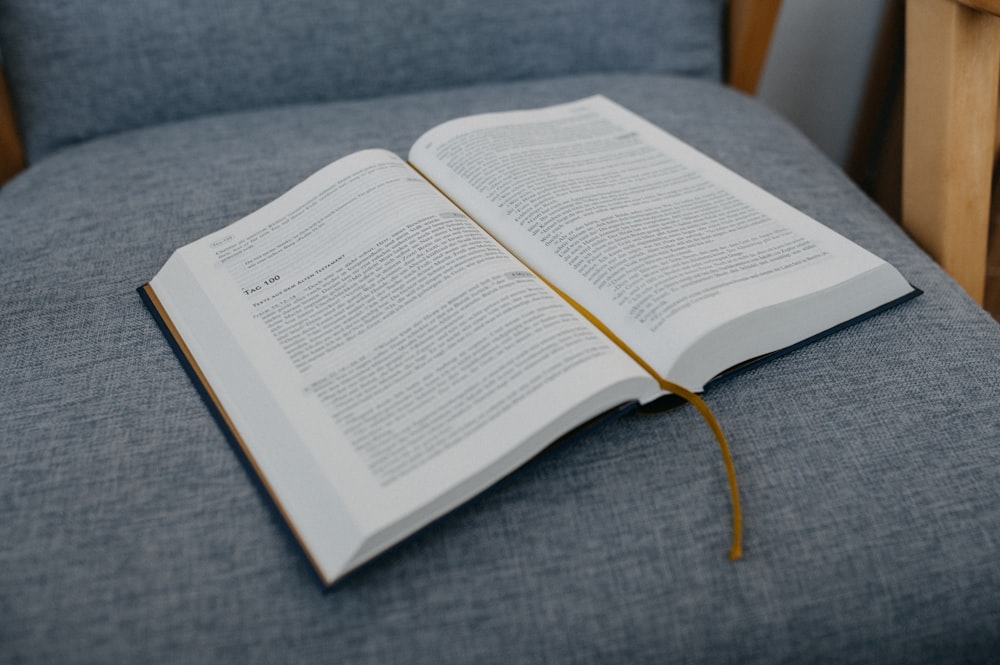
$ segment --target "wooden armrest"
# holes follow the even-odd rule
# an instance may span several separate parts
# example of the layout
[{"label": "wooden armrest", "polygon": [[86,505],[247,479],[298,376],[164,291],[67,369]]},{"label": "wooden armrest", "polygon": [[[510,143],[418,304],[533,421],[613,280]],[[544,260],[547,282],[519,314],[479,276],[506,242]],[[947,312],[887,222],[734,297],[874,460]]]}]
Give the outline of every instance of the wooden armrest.
[{"label": "wooden armrest", "polygon": [[906,51],[902,222],[907,231],[953,276],[978,303],[983,304],[986,269],[992,174],[995,158],[998,89],[1000,85],[1000,15],[1000,0],[910,0],[906,7]]}]

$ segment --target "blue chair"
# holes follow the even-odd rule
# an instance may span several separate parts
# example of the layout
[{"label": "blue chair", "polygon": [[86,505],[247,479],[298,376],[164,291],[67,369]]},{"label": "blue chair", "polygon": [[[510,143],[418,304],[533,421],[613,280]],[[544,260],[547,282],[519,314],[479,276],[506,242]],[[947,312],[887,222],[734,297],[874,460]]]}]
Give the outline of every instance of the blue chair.
[{"label": "blue chair", "polygon": [[[240,0],[130,2],[0,0],[0,45],[26,168],[0,188],[0,662],[670,663],[995,663],[1000,644],[1000,327],[803,136],[762,105],[724,83],[727,3],[720,0],[505,0]],[[727,561],[731,506],[714,438],[691,407],[653,416],[629,415],[546,453],[490,491],[325,592],[263,491],[228,444],[134,291],[179,247],[256,209],[325,164],[358,149],[381,146],[402,154],[427,127],[462,114],[555,104],[595,93],[618,101],[897,266],[925,295],[711,387],[704,395],[728,432],[740,478],[745,519],[744,561]],[[21,161],[7,124],[5,162],[13,172]]]}]

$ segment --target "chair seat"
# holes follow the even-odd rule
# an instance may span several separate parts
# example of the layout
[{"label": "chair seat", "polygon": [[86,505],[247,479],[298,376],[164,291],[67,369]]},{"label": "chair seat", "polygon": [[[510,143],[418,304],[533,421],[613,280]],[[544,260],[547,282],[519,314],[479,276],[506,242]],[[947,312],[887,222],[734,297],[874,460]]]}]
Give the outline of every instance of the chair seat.
[{"label": "chair seat", "polygon": [[[40,161],[0,190],[0,433],[0,651],[17,661],[172,662],[512,662],[814,662],[834,655],[848,661],[945,663],[989,658],[1000,637],[1000,373],[1000,328],[800,134],[758,103],[711,82],[658,76],[592,75],[220,115],[117,134],[64,149]],[[403,155],[424,129],[457,115],[565,102],[598,92],[616,100],[896,265],[924,296],[713,386],[705,395],[731,440],[746,518],[745,561],[727,562],[730,511],[725,471],[712,436],[693,409],[624,417],[549,451],[476,500],[397,547],[325,595],[274,508],[214,422],[135,293],[176,248],[251,212],[327,163],[358,149],[381,146]]]}]

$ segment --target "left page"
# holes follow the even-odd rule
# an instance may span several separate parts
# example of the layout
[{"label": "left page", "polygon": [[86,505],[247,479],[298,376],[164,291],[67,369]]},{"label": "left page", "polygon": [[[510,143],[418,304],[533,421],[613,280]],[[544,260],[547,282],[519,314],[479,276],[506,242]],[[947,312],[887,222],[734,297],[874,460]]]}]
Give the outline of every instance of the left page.
[{"label": "left page", "polygon": [[327,583],[492,484],[568,431],[625,402],[646,398],[657,391],[654,380],[397,156],[372,149],[339,160],[251,216],[178,250],[151,283],[150,289],[211,390],[252,463]]}]

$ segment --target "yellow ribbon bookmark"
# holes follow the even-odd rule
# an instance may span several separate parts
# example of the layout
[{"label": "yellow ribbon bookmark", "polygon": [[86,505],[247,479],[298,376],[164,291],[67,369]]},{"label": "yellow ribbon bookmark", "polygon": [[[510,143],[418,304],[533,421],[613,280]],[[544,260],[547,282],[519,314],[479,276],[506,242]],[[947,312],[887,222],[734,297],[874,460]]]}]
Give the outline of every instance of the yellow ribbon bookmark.
[{"label": "yellow ribbon bookmark", "polygon": [[740,503],[739,490],[733,461],[726,436],[714,415],[703,399],[696,394],[678,385],[664,380],[657,377],[662,388],[683,398],[697,409],[712,430],[719,444],[726,468],[732,501],[733,540],[729,558],[734,561],[741,559],[743,555],[742,544],[742,513]]},{"label": "yellow ribbon bookmark", "polygon": [[742,539],[742,514],[736,473],[727,439],[718,421],[704,400],[695,393],[677,384],[665,380],[646,362],[605,325],[591,313],[539,275],[540,278],[639,364],[656,380],[661,388],[682,398],[694,406],[709,425],[719,444],[727,471],[732,503],[733,540],[729,558],[734,561],[743,558]]},{"label": "yellow ribbon bookmark", "polygon": [[726,468],[732,503],[732,518],[733,538],[729,558],[734,561],[743,558],[742,539],[743,533],[741,508],[738,485],[733,461],[727,439],[718,421],[704,400],[695,393],[677,384],[665,380],[647,363],[602,322],[570,297],[539,275],[535,273],[543,281],[630,356],[656,380],[661,388],[682,398],[694,406],[699,412],[710,427],[719,444]]}]

